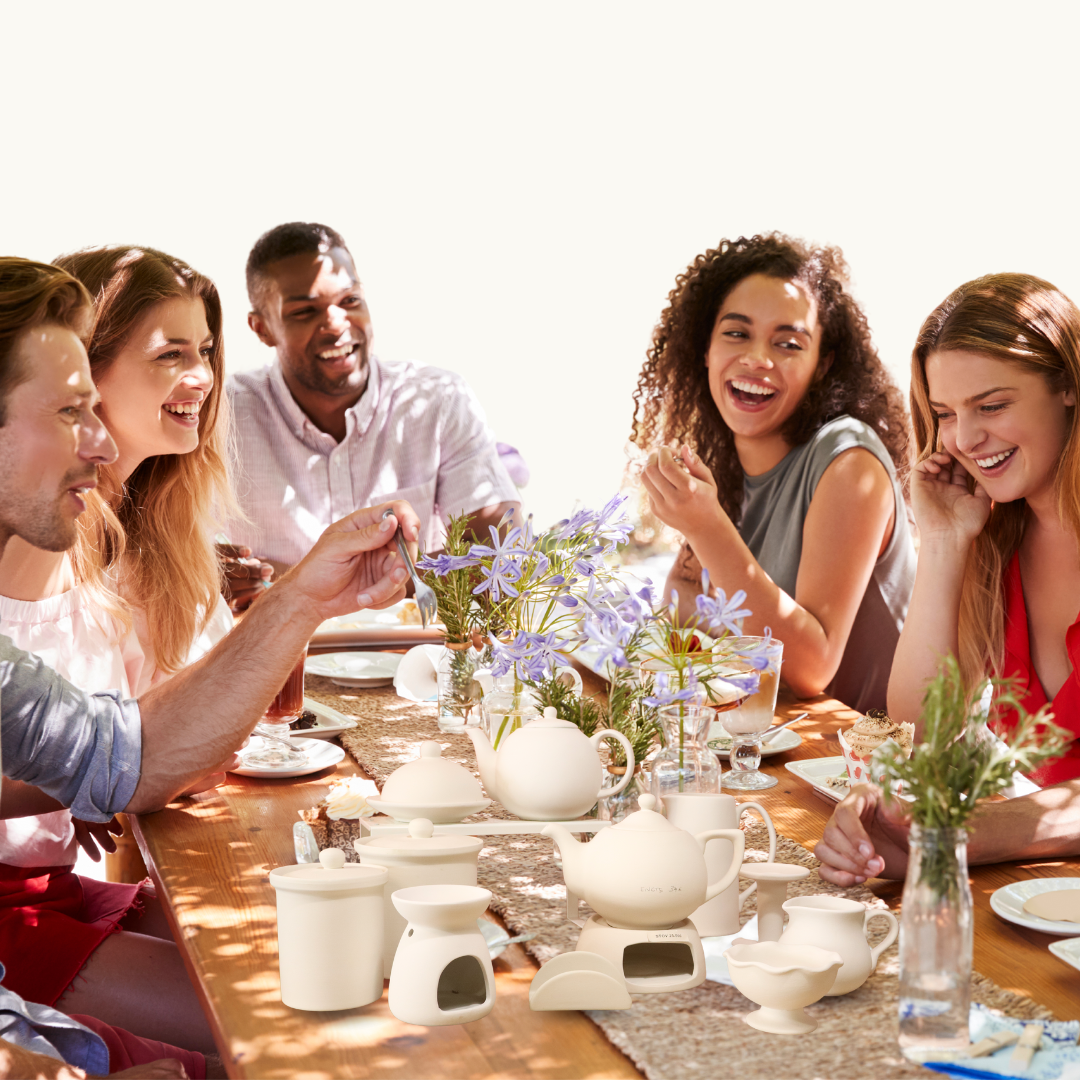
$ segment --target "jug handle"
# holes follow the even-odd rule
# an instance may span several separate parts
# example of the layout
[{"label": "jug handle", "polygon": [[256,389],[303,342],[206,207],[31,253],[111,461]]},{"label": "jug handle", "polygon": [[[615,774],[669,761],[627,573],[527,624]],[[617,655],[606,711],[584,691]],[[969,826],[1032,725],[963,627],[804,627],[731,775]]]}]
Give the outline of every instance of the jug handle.
[{"label": "jug handle", "polygon": [[696,834],[695,838],[703,852],[708,841],[715,839],[727,839],[733,844],[733,855],[731,864],[724,876],[716,883],[708,887],[706,894],[705,902],[712,900],[737,880],[742,865],[745,845],[745,838],[743,832],[739,829],[733,829],[727,830],[710,830]]},{"label": "jug handle", "polygon": [[885,939],[876,946],[871,949],[871,971],[875,970],[880,955],[896,940],[899,930],[898,922],[894,914],[887,910],[874,908],[867,909],[864,921],[864,935],[870,919],[881,917],[885,918],[891,923],[891,927]]},{"label": "jug handle", "polygon": [[[557,680],[568,686],[573,694],[580,696],[583,689],[583,682],[580,674],[574,667],[561,667],[556,676]],[[570,677],[569,681],[566,680],[566,675]]]},{"label": "jug handle", "polygon": [[627,760],[626,770],[619,782],[605,789],[601,779],[601,787],[597,796],[598,800],[607,798],[622,791],[633,777],[635,766],[635,759],[632,747],[627,738],[621,733],[613,729],[603,729],[592,736],[589,740],[594,749],[598,750],[600,741],[605,738],[612,738],[619,742],[623,747]]},{"label": "jug handle", "polygon": [[[766,863],[775,863],[776,846],[777,842],[775,829],[768,813],[763,806],[755,802],[744,802],[738,804],[740,816],[743,811],[750,809],[757,812],[766,826],[769,839],[769,849]],[[757,883],[753,881],[738,897],[738,903],[740,907],[751,894],[756,891]]]}]

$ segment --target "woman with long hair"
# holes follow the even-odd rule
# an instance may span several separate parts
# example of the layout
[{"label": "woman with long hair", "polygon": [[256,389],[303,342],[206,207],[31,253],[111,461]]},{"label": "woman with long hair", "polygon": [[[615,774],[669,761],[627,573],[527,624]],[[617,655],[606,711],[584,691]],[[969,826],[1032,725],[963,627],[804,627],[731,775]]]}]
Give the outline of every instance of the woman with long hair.
[{"label": "woman with long hair", "polygon": [[[896,653],[888,695],[890,717],[918,723],[924,688],[945,655],[957,655],[966,685],[973,691],[989,674],[1014,679],[1022,705],[1031,713],[1050,701],[1055,723],[1080,735],[1080,443],[1076,407],[1080,376],[1080,310],[1051,283],[1028,275],[1002,272],[975,279],[955,290],[923,323],[912,356],[911,402],[918,460],[912,472],[912,502],[921,537],[917,577],[908,617]],[[969,862],[984,862],[1076,853],[1080,848],[1080,750],[1074,741],[1063,756],[1037,769],[1029,779],[1048,789],[985,807],[977,820],[969,845]],[[817,850],[823,875],[843,885],[872,875],[903,876],[907,857],[907,826],[903,816],[882,806],[876,788],[856,790],[838,809]],[[1003,733],[1015,723],[1014,713],[991,709],[991,727]]]},{"label": "woman with long hair", "polygon": [[884,706],[889,669],[910,596],[915,558],[902,485],[908,468],[908,428],[901,396],[877,355],[863,312],[846,288],[847,269],[839,248],[811,246],[778,233],[727,241],[701,255],[677,279],[654,335],[637,387],[633,443],[651,454],[641,477],[656,517],[684,535],[685,543],[666,585],[678,593],[683,618],[692,613],[704,566],[713,584],[730,593],[747,590],[747,633],[761,633],[766,626],[784,643],[783,678],[800,697],[827,691],[857,710]]},{"label": "woman with long hair", "polygon": [[[87,492],[76,545],[69,553],[40,550],[13,537],[0,560],[0,632],[37,654],[76,685],[88,690],[118,689],[133,698],[204,653],[231,628],[231,615],[220,595],[221,570],[212,542],[216,512],[233,506],[227,472],[221,305],[215,284],[177,259],[148,248],[113,247],[79,252],[55,261],[88,289],[96,305],[87,343],[92,375],[102,397],[99,412],[119,449],[116,463],[100,468],[98,488]],[[152,888],[87,880],[72,872],[78,842],[92,848],[88,827],[62,811],[0,823],[0,960],[6,968],[5,983],[28,999],[93,1016],[145,1036],[199,1051],[213,1051],[213,1041]]]}]

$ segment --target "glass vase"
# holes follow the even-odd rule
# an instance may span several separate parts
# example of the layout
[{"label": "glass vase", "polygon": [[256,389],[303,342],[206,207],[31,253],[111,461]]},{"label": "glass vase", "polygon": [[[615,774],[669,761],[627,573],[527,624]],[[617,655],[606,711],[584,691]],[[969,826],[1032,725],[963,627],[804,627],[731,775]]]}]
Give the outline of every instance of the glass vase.
[{"label": "glass vase", "polygon": [[662,728],[664,745],[658,754],[649,761],[650,787],[653,794],[660,798],[669,793],[680,792],[714,793],[720,790],[721,767],[716,754],[706,745],[714,713],[712,709],[703,706],[680,703],[658,709],[659,718]]},{"label": "glass vase", "polygon": [[[640,796],[649,792],[649,787],[642,775],[642,764],[638,763],[635,768],[633,777],[622,791],[615,795],[599,800],[597,807],[597,816],[599,820],[605,820],[616,824],[639,809],[638,800]],[[610,782],[616,785],[625,773],[625,766],[610,765],[606,767],[613,778]]]},{"label": "glass vase", "polygon": [[512,673],[494,678],[494,691],[484,698],[481,724],[494,749],[498,748],[503,739],[526,723],[542,717],[536,696]]},{"label": "glass vase", "polygon": [[461,731],[467,726],[477,726],[480,722],[483,689],[474,676],[482,661],[481,653],[470,644],[447,643],[437,669],[438,699],[438,727],[445,731]]},{"label": "glass vase", "polygon": [[949,1060],[965,1053],[969,1045],[969,1017],[973,940],[973,914],[967,867],[966,832],[955,829],[931,829],[912,824],[909,839],[909,861],[903,893],[900,928],[899,1043],[905,1058],[917,1062]]}]

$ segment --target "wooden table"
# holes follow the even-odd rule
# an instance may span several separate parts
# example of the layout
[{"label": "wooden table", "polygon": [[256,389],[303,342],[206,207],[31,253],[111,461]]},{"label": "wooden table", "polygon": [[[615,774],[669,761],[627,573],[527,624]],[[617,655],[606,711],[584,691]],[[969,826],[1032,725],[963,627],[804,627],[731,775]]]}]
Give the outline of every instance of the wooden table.
[{"label": "wooden table", "polygon": [[[582,1013],[532,1013],[527,990],[536,967],[517,945],[495,961],[498,1003],[487,1019],[468,1025],[425,1029],[402,1024],[389,1013],[385,999],[365,1008],[342,1013],[303,1013],[280,1003],[276,949],[275,896],[266,876],[273,867],[294,862],[290,833],[298,813],[321,800],[330,772],[292,780],[260,781],[232,776],[225,787],[171,804],[163,811],[133,820],[135,833],[205,1007],[231,1077],[397,1077],[637,1077],[639,1073]],[[1000,886],[1029,876],[1080,876],[1080,860],[1048,860],[973,869],[972,884],[975,903],[975,968],[1004,987],[1034,998],[1063,1019],[1080,1017],[1080,991],[1074,970],[1048,953],[1050,937],[1002,922],[989,908],[989,895]],[[777,712],[789,716],[808,708],[812,715],[794,726],[804,739],[797,750],[765,759],[763,769],[779,778],[778,786],[754,795],[767,808],[779,832],[812,849],[835,805],[784,769],[783,762],[798,757],[833,756],[839,753],[834,732],[857,716],[838,702],[822,698],[810,703],[783,702]],[[873,890],[895,907],[899,902],[901,883],[876,882]],[[347,757],[339,772],[358,771]]]}]

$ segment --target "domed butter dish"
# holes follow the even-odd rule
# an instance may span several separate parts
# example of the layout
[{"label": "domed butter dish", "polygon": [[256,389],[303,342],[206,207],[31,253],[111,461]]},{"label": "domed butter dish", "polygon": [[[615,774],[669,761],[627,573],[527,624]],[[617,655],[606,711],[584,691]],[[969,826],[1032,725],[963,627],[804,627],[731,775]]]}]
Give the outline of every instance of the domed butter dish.
[{"label": "domed butter dish", "polygon": [[406,822],[419,817],[426,818],[436,824],[454,823],[491,805],[492,801],[484,797],[479,781],[461,765],[441,758],[442,746],[434,740],[420,743],[420,757],[396,769],[386,780],[380,797],[366,800],[376,813],[388,814],[396,820]]}]

